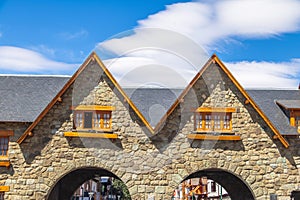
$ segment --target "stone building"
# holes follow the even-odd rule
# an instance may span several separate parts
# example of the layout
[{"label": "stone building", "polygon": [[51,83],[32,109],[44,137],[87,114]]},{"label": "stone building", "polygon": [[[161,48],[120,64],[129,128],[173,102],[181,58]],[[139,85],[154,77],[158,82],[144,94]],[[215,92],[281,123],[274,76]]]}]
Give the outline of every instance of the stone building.
[{"label": "stone building", "polygon": [[[18,200],[27,199],[68,200],[82,183],[95,177],[106,176],[119,179],[127,186],[132,199],[170,199],[174,190],[185,180],[204,176],[221,184],[233,200],[269,199],[271,194],[279,199],[289,199],[291,193],[300,187],[299,171],[300,161],[299,152],[300,90],[253,90],[245,91],[219,59],[214,54],[181,93],[170,89],[123,90],[95,53],[92,53],[72,77],[43,77],[39,80],[35,77],[1,77],[0,128],[1,169],[0,180],[1,198]],[[166,108],[166,113],[149,115],[149,110],[153,104],[152,100]],[[173,94],[173,103],[166,95]]]}]

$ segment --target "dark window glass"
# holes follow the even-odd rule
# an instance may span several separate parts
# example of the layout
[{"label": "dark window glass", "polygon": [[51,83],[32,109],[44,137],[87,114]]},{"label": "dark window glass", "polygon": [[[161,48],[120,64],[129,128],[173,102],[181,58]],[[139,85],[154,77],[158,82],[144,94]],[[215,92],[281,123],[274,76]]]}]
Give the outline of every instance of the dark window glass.
[{"label": "dark window glass", "polygon": [[85,112],[84,115],[84,128],[92,128],[92,122],[93,112]]}]

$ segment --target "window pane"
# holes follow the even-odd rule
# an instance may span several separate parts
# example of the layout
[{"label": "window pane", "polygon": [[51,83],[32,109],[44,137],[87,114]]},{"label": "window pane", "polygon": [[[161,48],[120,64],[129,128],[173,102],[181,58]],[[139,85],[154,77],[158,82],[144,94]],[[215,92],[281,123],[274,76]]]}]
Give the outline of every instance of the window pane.
[{"label": "window pane", "polygon": [[103,128],[110,128],[110,117],[111,119],[110,115],[111,117],[110,113],[104,113],[103,116]]},{"label": "window pane", "polygon": [[93,113],[91,112],[84,112],[84,128],[92,128],[92,119]]},{"label": "window pane", "polygon": [[218,113],[217,115],[214,115],[214,129],[219,130],[221,129],[221,117]]},{"label": "window pane", "polygon": [[206,114],[205,117],[205,129],[211,129],[211,114]]},{"label": "window pane", "polygon": [[231,118],[229,114],[225,114],[227,115],[224,115],[224,129],[225,129],[229,130],[230,128],[230,118]]},{"label": "window pane", "polygon": [[0,137],[0,155],[3,156],[7,156],[8,148],[8,144],[9,138],[7,137]]},{"label": "window pane", "polygon": [[300,116],[296,116],[296,117],[295,121],[296,119],[295,124],[296,122],[296,128],[297,126],[299,131],[300,129]]},{"label": "window pane", "polygon": [[195,116],[195,121],[196,129],[203,129],[202,122],[202,114],[200,113],[196,113]]},{"label": "window pane", "polygon": [[101,118],[101,117],[100,113],[94,113],[94,128],[100,128]]},{"label": "window pane", "polygon": [[82,113],[76,113],[75,123],[77,124],[75,124],[76,128],[78,127],[82,127],[82,123],[83,121],[82,117]]}]

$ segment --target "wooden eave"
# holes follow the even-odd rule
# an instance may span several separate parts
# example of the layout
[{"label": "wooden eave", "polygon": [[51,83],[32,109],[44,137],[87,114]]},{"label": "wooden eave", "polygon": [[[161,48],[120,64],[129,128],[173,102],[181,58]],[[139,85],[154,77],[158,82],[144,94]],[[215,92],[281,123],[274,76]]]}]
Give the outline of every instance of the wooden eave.
[{"label": "wooden eave", "polygon": [[275,127],[262,111],[256,104],[244,89],[238,82],[231,73],[222,62],[214,53],[211,57],[202,68],[196,75],[174,103],[167,112],[162,118],[157,125],[154,130],[157,134],[158,131],[166,120],[174,110],[183,100],[186,95],[197,81],[212,63],[217,63],[219,66],[234,84],[253,107],[256,111],[259,114],[269,127],[274,133],[286,149],[287,148],[289,147],[289,143],[286,140]]},{"label": "wooden eave", "polygon": [[39,115],[35,120],[20,137],[19,139],[18,137],[17,143],[21,144],[43,118],[55,104],[56,102],[61,101],[61,97],[66,91],[74,82],[81,73],[88,65],[91,61],[96,61],[102,69],[106,75],[112,82],[122,95],[126,101],[132,108],[140,118],[145,125],[149,130],[152,133],[154,133],[153,129],[142,114],[141,113],[129,98],[120,86],[115,79],[102,62],[95,52],[92,52],[80,67],[69,80],[60,91],[51,101],[47,106]]}]

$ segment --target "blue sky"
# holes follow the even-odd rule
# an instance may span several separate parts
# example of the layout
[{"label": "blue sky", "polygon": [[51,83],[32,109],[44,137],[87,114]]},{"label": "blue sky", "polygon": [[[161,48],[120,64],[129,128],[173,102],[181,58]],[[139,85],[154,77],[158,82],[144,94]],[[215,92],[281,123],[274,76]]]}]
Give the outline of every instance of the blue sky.
[{"label": "blue sky", "polygon": [[210,55],[216,53],[243,86],[250,88],[297,88],[300,81],[300,0],[249,0],[237,1],[233,0],[179,1],[170,0],[160,1],[134,1],[60,0],[0,0],[0,74],[59,74],[72,75],[88,55],[95,50],[103,61],[121,83],[127,86],[146,85],[174,86],[179,87],[185,85],[193,77]]}]

